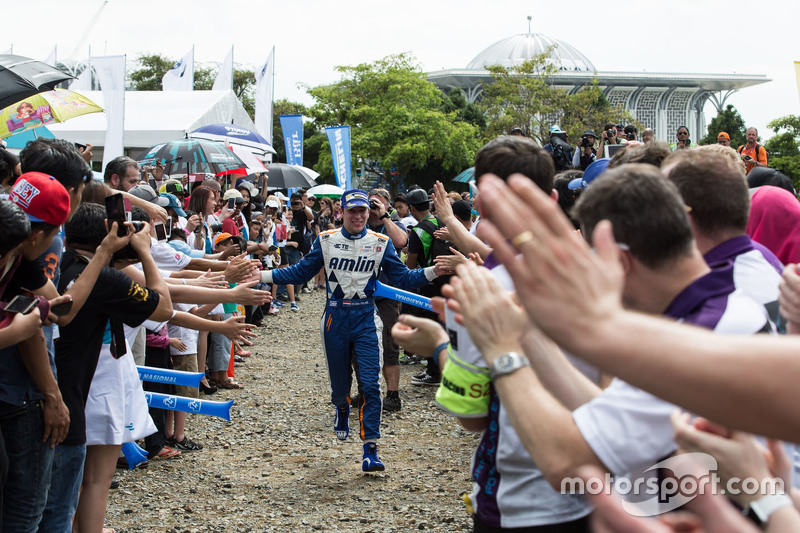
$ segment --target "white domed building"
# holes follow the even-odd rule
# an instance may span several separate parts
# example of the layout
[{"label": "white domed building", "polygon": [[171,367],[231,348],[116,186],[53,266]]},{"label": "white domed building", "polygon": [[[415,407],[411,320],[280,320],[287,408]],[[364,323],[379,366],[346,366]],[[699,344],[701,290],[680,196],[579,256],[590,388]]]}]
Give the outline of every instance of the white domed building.
[{"label": "white domed building", "polygon": [[[492,44],[481,52],[462,69],[447,69],[428,73],[427,78],[445,91],[458,87],[462,89],[471,103],[480,100],[484,85],[493,81],[487,66],[500,65],[507,68],[517,66],[554,46],[546,60],[560,69],[553,77],[555,86],[573,93],[596,79],[612,105],[620,105],[646,127],[653,128],[658,139],[672,140],[679,125],[689,126],[693,139],[705,136],[707,126],[703,109],[709,99],[718,111],[724,108],[727,98],[739,89],[772,81],[764,75],[738,74],[702,74],[599,71],[590,59],[570,44],[538,33],[531,33],[529,27],[529,32],[512,36]],[[603,125],[586,125],[597,129]]]}]

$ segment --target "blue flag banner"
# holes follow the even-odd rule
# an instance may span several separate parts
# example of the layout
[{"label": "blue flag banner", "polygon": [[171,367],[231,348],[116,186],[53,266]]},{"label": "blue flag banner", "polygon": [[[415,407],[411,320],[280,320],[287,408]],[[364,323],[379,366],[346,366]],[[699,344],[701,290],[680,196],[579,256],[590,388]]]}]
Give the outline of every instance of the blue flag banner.
[{"label": "blue flag banner", "polygon": [[279,115],[285,146],[287,164],[299,165],[303,166],[303,130],[302,115]]},{"label": "blue flag banner", "polygon": [[349,126],[338,126],[336,127],[327,127],[326,131],[331,149],[334,169],[338,186],[349,191],[352,187],[351,157],[350,134]]}]

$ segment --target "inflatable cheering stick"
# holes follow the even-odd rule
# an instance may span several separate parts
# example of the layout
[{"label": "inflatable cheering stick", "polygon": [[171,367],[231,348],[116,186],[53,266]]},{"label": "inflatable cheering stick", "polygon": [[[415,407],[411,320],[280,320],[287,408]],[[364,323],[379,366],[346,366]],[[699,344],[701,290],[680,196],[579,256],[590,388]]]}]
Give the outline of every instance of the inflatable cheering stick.
[{"label": "inflatable cheering stick", "polygon": [[373,296],[387,298],[391,299],[425,309],[430,311],[434,311],[430,298],[425,297],[403,290],[386,285],[376,281],[376,288]]},{"label": "inflatable cheering stick", "polygon": [[122,451],[127,461],[129,470],[133,469],[140,464],[147,461],[147,453],[135,442],[129,442],[122,445]]},{"label": "inflatable cheering stick", "polygon": [[209,401],[145,391],[145,395],[147,402],[150,407],[155,408],[216,416],[224,419],[230,422],[230,409],[234,402],[233,400],[225,402]]},{"label": "inflatable cheering stick", "polygon": [[149,382],[164,383],[172,385],[177,385],[197,388],[205,373],[200,372],[196,373],[145,366],[136,366],[139,373],[140,380]]}]

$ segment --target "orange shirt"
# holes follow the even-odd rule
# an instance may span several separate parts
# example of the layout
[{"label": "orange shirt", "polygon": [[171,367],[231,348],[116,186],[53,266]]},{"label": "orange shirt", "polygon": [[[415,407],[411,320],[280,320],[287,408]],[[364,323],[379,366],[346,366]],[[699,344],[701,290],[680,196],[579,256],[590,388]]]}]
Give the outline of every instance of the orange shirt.
[{"label": "orange shirt", "polygon": [[[750,156],[754,160],[765,165],[768,163],[767,158],[767,152],[765,148],[760,145],[757,155],[756,153],[756,144],[751,148],[745,144],[739,148],[738,152],[744,159],[744,156]],[[756,166],[754,162],[750,161],[746,161],[746,173],[748,174]]]}]

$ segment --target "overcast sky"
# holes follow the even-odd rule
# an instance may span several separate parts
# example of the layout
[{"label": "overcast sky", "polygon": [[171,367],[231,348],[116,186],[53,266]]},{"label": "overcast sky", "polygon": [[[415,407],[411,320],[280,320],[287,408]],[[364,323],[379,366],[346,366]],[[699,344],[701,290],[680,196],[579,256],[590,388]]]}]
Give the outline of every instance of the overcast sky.
[{"label": "overcast sky", "polygon": [[[668,2],[555,2],[504,0],[407,0],[403,3],[355,0],[214,0],[39,0],[34,3],[7,1],[2,9],[6,22],[0,41],[0,51],[13,44],[14,53],[44,59],[57,44],[59,61],[86,58],[90,45],[93,55],[126,54],[130,63],[142,53],[158,53],[177,59],[195,45],[195,61],[210,65],[221,62],[232,45],[237,66],[254,68],[262,64],[274,44],[276,52],[275,98],[311,103],[299,83],[316,85],[340,79],[333,67],[369,62],[393,53],[412,52],[425,71],[463,67],[484,48],[511,35],[528,32],[527,15],[533,15],[533,31],[567,42],[585,54],[600,71],[625,71],[765,74],[772,82],[740,91],[729,98],[748,124],[757,126],[763,138],[771,135],[765,124],[780,116],[800,113],[793,61],[800,59],[799,3],[795,0],[744,1],[740,0],[672,0]],[[710,103],[706,108],[707,122],[717,115]],[[691,132],[693,140],[706,132]]]}]

